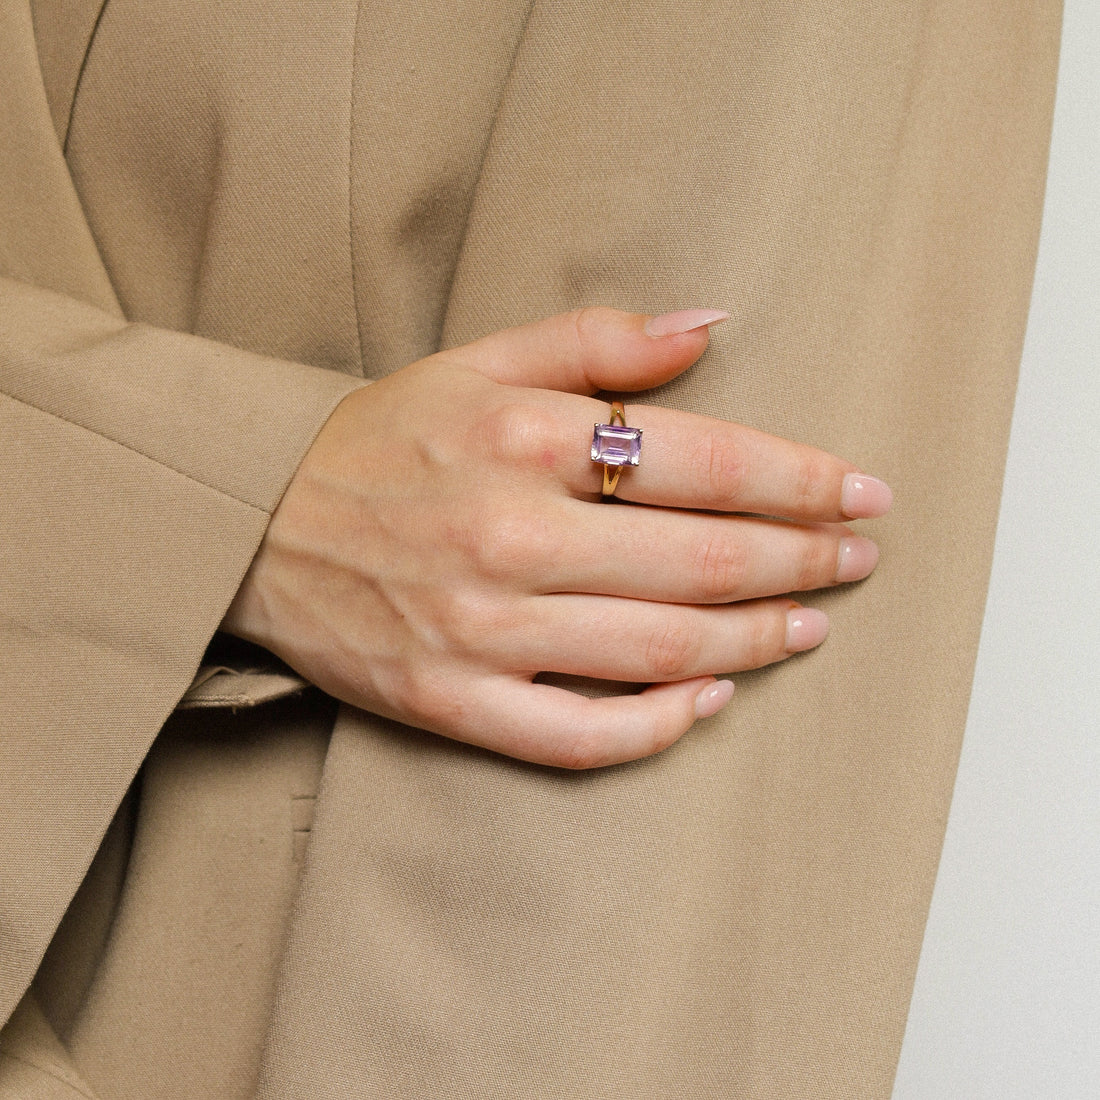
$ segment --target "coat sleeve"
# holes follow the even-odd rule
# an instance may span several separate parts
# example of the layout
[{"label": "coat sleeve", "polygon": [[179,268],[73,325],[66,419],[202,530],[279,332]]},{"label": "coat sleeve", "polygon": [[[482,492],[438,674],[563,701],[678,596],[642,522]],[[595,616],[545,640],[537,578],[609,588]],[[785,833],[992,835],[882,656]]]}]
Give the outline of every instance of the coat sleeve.
[{"label": "coat sleeve", "polygon": [[336,404],[363,381],[319,368],[269,358],[184,334],[128,323],[121,314],[67,173],[43,90],[29,12],[23,0],[0,0],[0,452],[0,998],[0,1021],[6,1019],[28,985],[49,940],[153,738],[188,686],[300,459]]}]

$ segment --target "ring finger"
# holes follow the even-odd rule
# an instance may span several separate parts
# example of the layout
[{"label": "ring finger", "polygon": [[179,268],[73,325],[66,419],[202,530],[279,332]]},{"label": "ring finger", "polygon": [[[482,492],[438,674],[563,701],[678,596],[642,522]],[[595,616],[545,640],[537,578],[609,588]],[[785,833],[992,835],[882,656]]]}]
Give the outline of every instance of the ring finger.
[{"label": "ring finger", "polygon": [[578,595],[533,597],[519,613],[511,615],[509,632],[484,632],[481,636],[497,664],[528,673],[551,672],[616,681],[643,683],[677,681],[699,676],[741,671],[768,665],[821,643],[828,630],[828,620],[822,612],[802,607],[787,598],[748,601],[734,606],[693,607]]}]

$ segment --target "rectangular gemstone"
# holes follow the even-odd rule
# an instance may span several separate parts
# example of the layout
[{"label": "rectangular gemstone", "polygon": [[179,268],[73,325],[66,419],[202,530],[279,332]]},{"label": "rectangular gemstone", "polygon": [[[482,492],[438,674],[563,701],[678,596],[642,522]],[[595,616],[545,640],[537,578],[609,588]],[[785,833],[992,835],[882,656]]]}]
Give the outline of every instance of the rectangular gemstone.
[{"label": "rectangular gemstone", "polygon": [[642,429],[606,424],[595,424],[591,453],[592,460],[607,466],[635,466],[639,465]]}]

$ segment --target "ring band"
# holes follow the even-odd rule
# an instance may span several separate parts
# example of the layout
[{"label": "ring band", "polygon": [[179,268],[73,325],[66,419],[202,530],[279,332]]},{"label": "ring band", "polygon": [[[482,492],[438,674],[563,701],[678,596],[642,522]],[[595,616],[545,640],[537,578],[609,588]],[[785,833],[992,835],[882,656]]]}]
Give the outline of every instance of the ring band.
[{"label": "ring band", "polygon": [[627,466],[639,466],[642,430],[638,428],[631,428],[626,425],[624,408],[621,401],[612,401],[609,423],[594,425],[591,453],[592,461],[602,464],[604,469],[602,494],[606,496],[613,495],[623,468]]}]

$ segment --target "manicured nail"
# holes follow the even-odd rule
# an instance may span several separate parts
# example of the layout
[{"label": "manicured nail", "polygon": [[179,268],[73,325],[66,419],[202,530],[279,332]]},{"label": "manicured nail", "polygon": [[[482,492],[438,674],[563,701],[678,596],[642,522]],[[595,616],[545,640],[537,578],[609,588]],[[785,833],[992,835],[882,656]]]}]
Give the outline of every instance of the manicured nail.
[{"label": "manicured nail", "polygon": [[735,691],[733,682],[728,680],[719,680],[703,689],[696,698],[695,705],[695,714],[697,719],[707,718],[715,714],[725,706],[731,699]]},{"label": "manicured nail", "polygon": [[729,318],[730,314],[726,311],[710,309],[689,309],[664,314],[652,317],[644,324],[644,331],[651,337],[657,338],[681,334],[718,323]]},{"label": "manicured nail", "polygon": [[836,581],[842,583],[863,579],[873,571],[879,559],[879,548],[873,541],[859,536],[841,538],[839,545]]},{"label": "manicured nail", "polygon": [[872,518],[884,515],[890,510],[893,498],[892,491],[886,483],[877,478],[862,474],[847,474],[842,482],[841,509],[847,518]]},{"label": "manicured nail", "polygon": [[819,645],[828,634],[829,624],[827,616],[820,610],[802,607],[791,608],[787,615],[786,650],[790,653],[805,651]]}]

